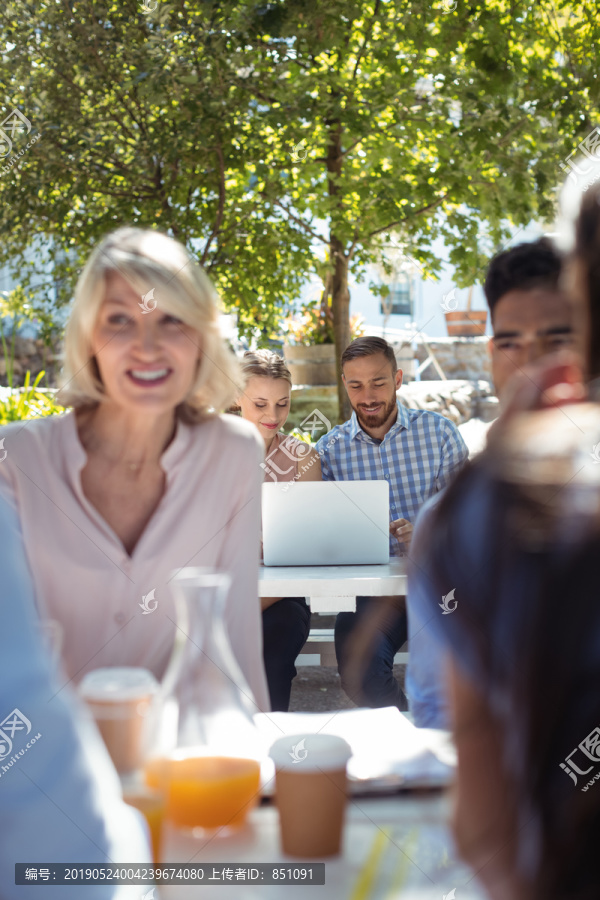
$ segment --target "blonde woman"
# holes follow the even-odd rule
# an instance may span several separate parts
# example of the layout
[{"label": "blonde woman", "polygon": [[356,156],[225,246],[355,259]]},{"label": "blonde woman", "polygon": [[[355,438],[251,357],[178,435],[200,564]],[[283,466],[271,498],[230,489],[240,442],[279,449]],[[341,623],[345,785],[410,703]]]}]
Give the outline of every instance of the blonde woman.
[{"label": "blonde woman", "polygon": [[233,650],[260,710],[270,708],[262,659],[260,609],[257,598],[260,468],[265,449],[248,423],[217,414],[237,395],[239,367],[219,336],[217,296],[202,269],[179,243],[157,232],[124,227],[106,237],[93,252],[80,277],[65,337],[64,387],[59,398],[70,409],[65,415],[13,424],[0,429],[7,455],[0,465],[0,492],[16,510],[42,614],[60,621],[64,635],[63,662],[68,678],[78,680],[89,670],[108,665],[144,666],[161,678],[173,646],[175,614],[171,592],[173,572],[185,566],[210,566],[229,571],[233,581],[226,608],[226,623]]},{"label": "blonde woman", "polygon": [[[280,430],[289,416],[292,379],[283,359],[268,349],[244,354],[242,368],[245,379],[245,388],[238,401],[242,416],[256,426],[264,442],[265,450],[265,461],[262,466],[265,481],[321,481],[320,457],[310,445],[293,437],[284,435]],[[272,710],[288,711],[292,681],[296,674],[295,661],[309,634],[311,612],[303,597],[261,598],[263,625],[263,653]]]}]

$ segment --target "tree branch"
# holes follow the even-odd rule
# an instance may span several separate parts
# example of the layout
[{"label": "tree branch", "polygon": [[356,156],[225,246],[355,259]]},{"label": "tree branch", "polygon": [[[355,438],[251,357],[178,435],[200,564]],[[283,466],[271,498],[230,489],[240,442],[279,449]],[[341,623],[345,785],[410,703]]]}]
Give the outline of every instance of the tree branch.
[{"label": "tree branch", "polygon": [[394,227],[398,226],[409,220],[438,207],[446,198],[446,193],[443,196],[434,202],[413,212],[410,216],[407,216],[402,219],[392,222],[381,228],[375,230],[367,235],[368,240],[369,239],[381,233],[389,230]]},{"label": "tree branch", "polygon": [[315,239],[320,241],[329,247],[329,240],[316,233],[303,219],[293,213],[278,200],[272,200],[271,202],[276,206],[282,209],[292,220],[301,225],[305,232]]},{"label": "tree branch", "polygon": [[225,204],[225,165],[221,146],[219,143],[215,149],[219,166],[219,198],[216,218],[211,232],[209,236],[201,256],[201,263],[204,267],[211,244],[219,231],[223,220]]},{"label": "tree branch", "polygon": [[376,0],[373,15],[366,31],[362,45],[359,50],[353,72],[351,77],[351,81],[354,81],[356,77],[361,59],[367,45],[367,43],[370,39],[373,27],[375,22],[378,17],[378,12],[381,4],[380,0]]}]

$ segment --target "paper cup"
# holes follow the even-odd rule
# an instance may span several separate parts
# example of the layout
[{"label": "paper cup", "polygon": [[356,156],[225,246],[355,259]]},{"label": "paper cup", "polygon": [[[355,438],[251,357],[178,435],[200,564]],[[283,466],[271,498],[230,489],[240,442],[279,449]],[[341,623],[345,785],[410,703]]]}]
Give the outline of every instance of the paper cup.
[{"label": "paper cup", "polygon": [[145,669],[130,667],[115,667],[94,670],[85,676],[78,691],[91,710],[117,771],[121,774],[133,772],[143,765],[148,746],[150,718],[153,701],[159,689],[158,683],[150,671]]},{"label": "paper cup", "polygon": [[287,855],[309,859],[339,855],[345,813],[347,786],[346,766],[353,752],[346,741],[336,736],[316,734],[285,736],[276,741],[269,752],[276,766],[276,802],[279,813],[282,851]]}]

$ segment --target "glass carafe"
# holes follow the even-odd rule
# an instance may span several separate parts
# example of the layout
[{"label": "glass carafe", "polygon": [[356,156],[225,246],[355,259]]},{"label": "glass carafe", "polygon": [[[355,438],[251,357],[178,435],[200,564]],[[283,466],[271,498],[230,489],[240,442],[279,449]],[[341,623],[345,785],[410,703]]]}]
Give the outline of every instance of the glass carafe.
[{"label": "glass carafe", "polygon": [[165,794],[168,820],[177,827],[208,830],[240,827],[259,797],[261,760],[266,756],[265,748],[252,719],[252,713],[256,708],[253,695],[233,654],[225,626],[225,602],[231,579],[228,574],[211,569],[187,568],[180,571],[173,581],[177,615],[177,625],[173,655],[163,682],[162,700],[155,744],[146,766],[145,776],[148,785],[161,787]]}]

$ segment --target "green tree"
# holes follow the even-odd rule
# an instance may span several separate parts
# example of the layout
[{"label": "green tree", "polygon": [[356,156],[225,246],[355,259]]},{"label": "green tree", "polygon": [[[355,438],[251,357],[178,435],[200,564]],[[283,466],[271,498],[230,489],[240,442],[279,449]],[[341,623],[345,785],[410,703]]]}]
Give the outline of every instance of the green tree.
[{"label": "green tree", "polygon": [[[511,3],[506,0],[452,3],[318,0],[308,5],[290,0],[257,8],[251,41],[262,62],[247,80],[249,91],[270,107],[262,119],[274,153],[265,155],[257,169],[260,191],[323,248],[330,264],[335,339],[339,354],[349,341],[349,272],[361,278],[368,265],[385,257],[386,244],[400,245],[434,275],[442,263],[431,251],[432,242],[441,236],[448,246],[458,286],[469,286],[480,276],[491,252],[521,225],[553,217],[556,186],[565,178],[558,165],[592,126],[598,106],[598,78],[586,48],[595,44],[600,26],[586,3]],[[282,146],[299,147],[290,172],[277,166]],[[348,415],[348,401],[340,384],[340,408]],[[278,197],[283,180],[289,187],[284,201]]]},{"label": "green tree", "polygon": [[[21,158],[22,168],[0,178],[1,259],[15,258],[41,234],[53,239],[49,252],[65,270],[65,297],[77,264],[65,251],[85,252],[108,229],[125,222],[162,227],[192,246],[245,327],[271,330],[309,272],[327,269],[338,358],[349,339],[349,274],[362,277],[393,236],[433,276],[441,267],[430,246],[440,236],[448,243],[458,286],[468,286],[479,276],[492,248],[529,220],[552,218],[556,185],[565,177],[558,166],[592,127],[599,99],[592,49],[597,43],[599,25],[587,3],[540,0],[534,4],[494,0],[412,0],[284,0],[232,3],[213,0],[171,0],[147,15],[135,0],[9,0],[0,12],[0,25],[7,47],[0,81],[7,114],[16,105],[29,117],[42,138]],[[347,415],[347,400],[340,383],[340,409]]]},{"label": "green tree", "polygon": [[[0,179],[2,239],[0,261],[11,261],[25,287],[47,292],[58,272],[60,304],[69,300],[76,272],[91,246],[104,234],[122,224],[163,228],[191,248],[216,282],[227,307],[238,310],[242,331],[270,332],[277,324],[277,315],[299,291],[310,252],[310,239],[288,224],[282,213],[268,206],[252,187],[254,162],[263,152],[255,104],[240,91],[246,59],[234,35],[238,14],[243,28],[244,10],[234,3],[161,3],[149,16],[136,0],[95,0],[88,2],[9,0],[0,11],[0,32],[6,47],[0,80],[5,116],[16,106],[29,119],[40,138]],[[16,133],[13,152],[4,161],[5,170],[29,136]],[[227,78],[218,63],[227,58]],[[35,246],[34,258],[23,253]],[[51,268],[52,280],[42,275]]]}]

